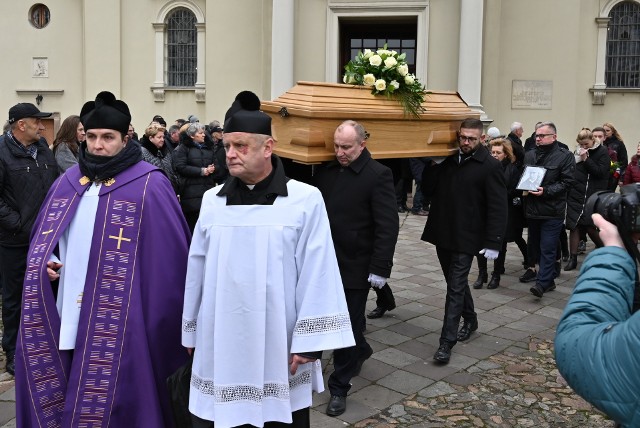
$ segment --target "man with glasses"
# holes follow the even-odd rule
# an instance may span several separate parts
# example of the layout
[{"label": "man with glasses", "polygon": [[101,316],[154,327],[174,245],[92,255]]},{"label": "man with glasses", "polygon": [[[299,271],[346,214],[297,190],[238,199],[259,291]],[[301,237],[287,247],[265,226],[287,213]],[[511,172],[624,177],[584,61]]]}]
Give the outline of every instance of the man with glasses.
[{"label": "man with glasses", "polygon": [[15,368],[14,359],[21,311],[22,293],[31,230],[41,205],[50,187],[58,175],[58,168],[53,154],[46,141],[41,135],[44,129],[41,118],[51,117],[51,113],[40,112],[32,103],[21,103],[9,108],[9,130],[0,137],[0,265],[2,292],[2,314],[3,328],[2,347],[6,356],[6,370],[13,376]]},{"label": "man with glasses", "polygon": [[[493,260],[497,258],[504,236],[507,219],[507,192],[501,163],[492,157],[483,144],[484,138],[482,121],[474,118],[469,118],[462,121],[458,135],[459,150],[439,164],[425,165],[422,181],[424,198],[431,200],[431,208],[422,239],[435,245],[438,257],[447,285],[444,320],[438,349],[433,359],[442,364],[449,363],[452,348],[457,342],[467,340],[479,326],[468,282],[468,276],[472,262],[476,254],[482,254],[488,259]],[[464,319],[463,325],[459,330],[460,318]]]},{"label": "man with glasses", "polygon": [[530,288],[530,292],[539,299],[544,293],[555,289],[554,277],[558,238],[563,228],[566,209],[567,192],[574,180],[575,160],[573,154],[568,150],[560,146],[556,138],[556,126],[551,122],[543,122],[536,130],[535,138],[537,147],[525,153],[524,164],[546,168],[546,173],[537,191],[529,191],[525,198],[525,215],[527,219],[529,231],[529,244],[534,252],[538,254],[539,266],[535,284]]}]

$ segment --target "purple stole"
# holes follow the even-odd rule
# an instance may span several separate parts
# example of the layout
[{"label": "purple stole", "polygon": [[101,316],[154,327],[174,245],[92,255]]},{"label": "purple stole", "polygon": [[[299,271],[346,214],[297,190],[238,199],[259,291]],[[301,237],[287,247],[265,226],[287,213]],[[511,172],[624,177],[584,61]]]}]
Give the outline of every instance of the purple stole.
[{"label": "purple stole", "polygon": [[[39,426],[46,427],[75,426],[99,427],[108,425],[117,385],[120,360],[123,352],[123,344],[132,289],[141,218],[150,170],[156,169],[150,165],[130,174],[128,169],[116,177],[114,188],[102,187],[95,222],[91,256],[81,304],[80,319],[72,364],[67,352],[59,352],[60,319],[46,269],[46,264],[62,234],[68,227],[86,187],[79,184],[80,173],[77,168],[72,169],[56,183],[40,213],[40,219],[33,234],[27,261],[18,347],[23,349],[23,357],[16,363],[24,365],[29,396]],[[73,377],[79,381],[69,384],[71,365],[78,374]],[[73,412],[62,417],[65,407]]]}]

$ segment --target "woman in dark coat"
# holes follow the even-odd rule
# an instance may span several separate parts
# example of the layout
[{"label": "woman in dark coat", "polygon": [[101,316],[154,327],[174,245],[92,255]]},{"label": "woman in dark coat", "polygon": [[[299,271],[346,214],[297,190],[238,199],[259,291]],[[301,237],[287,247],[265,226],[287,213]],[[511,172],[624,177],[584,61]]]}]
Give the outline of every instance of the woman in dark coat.
[{"label": "woman in dark coat", "polygon": [[619,171],[616,171],[610,178],[608,184],[608,189],[611,191],[615,191],[617,186],[623,179],[628,163],[628,155],[626,147],[621,136],[613,124],[609,122],[605,122],[602,127],[604,129],[605,135],[604,145],[610,149],[616,152],[617,160],[619,167]]},{"label": "woman in dark coat", "polygon": [[579,132],[576,140],[578,144],[575,153],[576,162],[574,186],[569,189],[567,200],[567,211],[565,223],[566,227],[570,232],[569,242],[570,252],[570,258],[564,268],[565,272],[575,269],[577,265],[578,246],[581,233],[587,232],[597,247],[603,246],[599,236],[590,218],[584,215],[585,203],[594,192],[606,190],[608,185],[611,160],[609,156],[607,148],[594,138],[592,132],[586,128]]},{"label": "woman in dark coat", "polygon": [[[495,138],[489,142],[490,155],[502,163],[507,189],[508,211],[507,227],[501,249],[497,258],[494,262],[494,268],[489,282],[487,286],[488,289],[494,289],[498,287],[500,283],[500,277],[504,271],[504,266],[508,242],[516,242],[526,261],[526,243],[522,237],[522,231],[524,224],[524,216],[521,203],[522,191],[516,190],[517,183],[521,173],[514,163],[516,159],[510,142],[503,138]],[[478,258],[479,269],[484,268],[486,272],[486,258]]]},{"label": "woman in dark coat", "polygon": [[206,139],[204,126],[199,123],[192,123],[181,135],[180,145],[173,152],[173,161],[175,170],[178,177],[180,201],[183,212],[192,233],[198,218],[203,196],[206,191],[214,187],[219,179],[220,171],[225,169],[217,164],[213,141]]},{"label": "woman in dark coat", "polygon": [[143,136],[140,141],[143,160],[162,169],[169,179],[175,191],[177,187],[177,183],[170,150],[165,143],[165,128],[157,124],[153,124],[146,128]]}]

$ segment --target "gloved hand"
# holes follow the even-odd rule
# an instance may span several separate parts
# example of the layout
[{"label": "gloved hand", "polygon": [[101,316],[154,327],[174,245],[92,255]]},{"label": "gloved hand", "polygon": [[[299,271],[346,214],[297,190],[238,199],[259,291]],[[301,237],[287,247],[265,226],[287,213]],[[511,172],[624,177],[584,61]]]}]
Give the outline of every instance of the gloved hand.
[{"label": "gloved hand", "polygon": [[373,274],[370,273],[368,278],[368,282],[370,282],[372,287],[380,289],[386,284],[388,278],[384,278],[380,276]]},{"label": "gloved hand", "polygon": [[497,259],[498,255],[499,255],[499,251],[494,250],[486,248],[483,248],[479,253],[479,254],[483,254],[485,258],[489,260],[493,260]]}]

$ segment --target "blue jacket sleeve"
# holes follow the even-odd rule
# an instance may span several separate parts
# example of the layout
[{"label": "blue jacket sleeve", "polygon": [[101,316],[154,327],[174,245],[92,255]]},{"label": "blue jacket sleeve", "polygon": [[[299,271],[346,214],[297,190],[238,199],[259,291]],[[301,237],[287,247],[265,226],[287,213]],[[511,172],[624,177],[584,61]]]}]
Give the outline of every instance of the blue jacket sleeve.
[{"label": "blue jacket sleeve", "polygon": [[577,283],[558,326],[555,341],[556,362],[559,370],[571,387],[585,399],[624,426],[640,426],[640,357],[640,312],[631,313],[634,294],[635,264],[624,249],[616,247],[606,247],[593,251],[584,261]]}]

